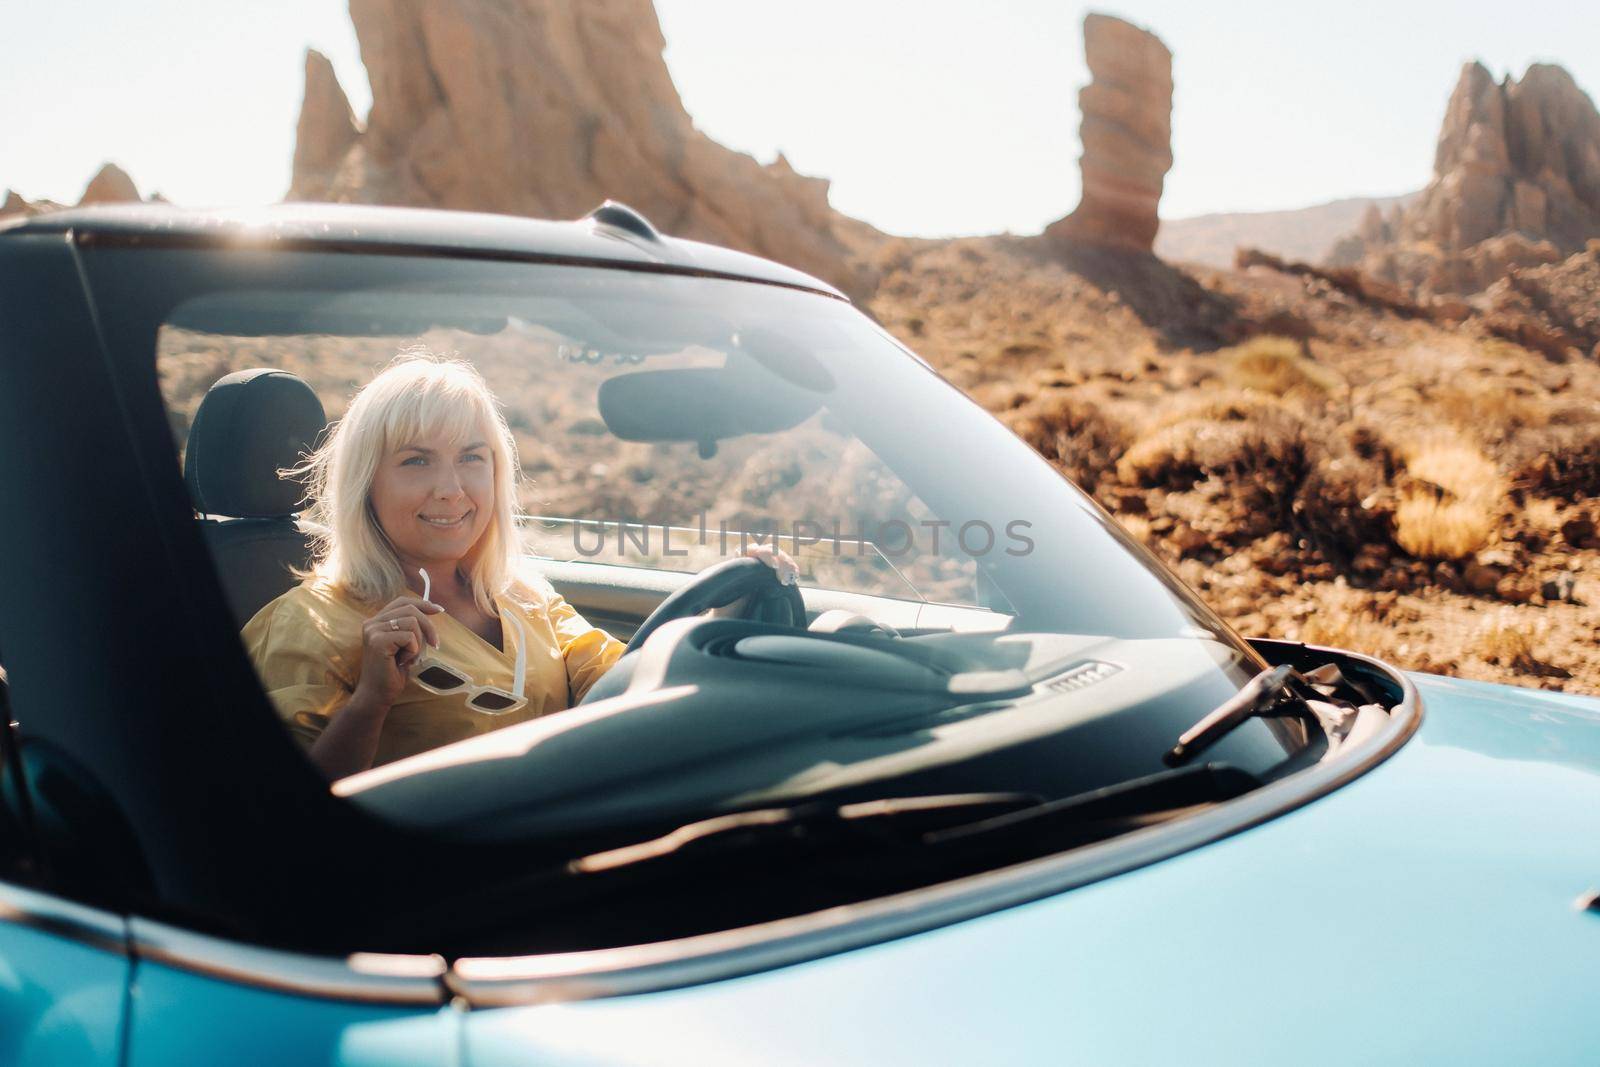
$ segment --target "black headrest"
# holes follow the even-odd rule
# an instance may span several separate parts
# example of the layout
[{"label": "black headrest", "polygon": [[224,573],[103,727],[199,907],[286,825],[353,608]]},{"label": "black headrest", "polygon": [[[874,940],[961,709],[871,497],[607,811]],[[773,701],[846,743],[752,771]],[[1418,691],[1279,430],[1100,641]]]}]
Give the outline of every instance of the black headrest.
[{"label": "black headrest", "polygon": [[205,514],[254,518],[287,516],[300,510],[305,488],[302,480],[279,478],[278,470],[299,465],[304,454],[310,452],[326,424],[325,409],[309,385],[296,375],[281,370],[257,369],[230,373],[213,384],[197,410],[187,440],[184,465],[185,480],[197,509]]}]

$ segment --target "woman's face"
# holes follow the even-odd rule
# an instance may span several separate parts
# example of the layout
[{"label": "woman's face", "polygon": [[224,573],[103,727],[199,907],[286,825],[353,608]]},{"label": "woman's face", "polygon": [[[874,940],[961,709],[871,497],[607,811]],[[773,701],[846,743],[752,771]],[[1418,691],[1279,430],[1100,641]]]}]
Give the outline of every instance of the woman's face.
[{"label": "woman's face", "polygon": [[452,438],[441,431],[405,443],[384,456],[372,483],[370,500],[377,519],[407,569],[426,565],[437,582],[436,567],[450,574],[477,542],[491,522],[495,501],[494,460],[486,430],[464,439]]}]

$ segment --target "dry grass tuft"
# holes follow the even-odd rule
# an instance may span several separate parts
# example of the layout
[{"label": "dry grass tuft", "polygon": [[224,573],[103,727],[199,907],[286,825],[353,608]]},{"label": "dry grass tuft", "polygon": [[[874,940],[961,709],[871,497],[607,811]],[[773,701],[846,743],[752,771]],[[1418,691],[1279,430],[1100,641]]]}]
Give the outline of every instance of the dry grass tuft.
[{"label": "dry grass tuft", "polygon": [[1504,483],[1496,466],[1472,445],[1456,437],[1442,436],[1420,442],[1406,458],[1406,471],[1415,484],[1405,490],[1395,512],[1395,542],[1409,554],[1423,559],[1460,560],[1484,546],[1497,526],[1503,509]]},{"label": "dry grass tuft", "polygon": [[1298,640],[1308,644],[1319,645],[1378,656],[1391,656],[1392,629],[1376,619],[1370,612],[1335,603],[1325,605],[1306,619],[1299,629]]},{"label": "dry grass tuft", "polygon": [[1153,544],[1155,539],[1151,526],[1151,520],[1148,516],[1133,514],[1119,514],[1114,517],[1118,524],[1135,539],[1148,545]]},{"label": "dry grass tuft", "polygon": [[1509,669],[1517,674],[1550,679],[1567,679],[1573,676],[1571,670],[1551,661],[1542,647],[1550,633],[1549,620],[1543,616],[1530,618],[1528,612],[1505,608],[1486,619],[1473,635],[1475,651],[1487,662]]},{"label": "dry grass tuft", "polygon": [[1279,396],[1318,401],[1338,389],[1342,382],[1337,374],[1302,355],[1299,343],[1289,338],[1269,335],[1254,338],[1220,354],[1224,377],[1234,387]]},{"label": "dry grass tuft", "polygon": [[1393,655],[1393,626],[1385,620],[1368,594],[1349,588],[1342,581],[1319,586],[1315,609],[1306,614],[1291,638],[1310,644],[1321,645],[1385,657]]},{"label": "dry grass tuft", "polygon": [[1478,341],[1477,346],[1479,352],[1495,364],[1505,366],[1524,366],[1534,362],[1537,357],[1531,350],[1521,345],[1497,336],[1489,336]]},{"label": "dry grass tuft", "polygon": [[1396,542],[1408,553],[1422,559],[1459,560],[1471,555],[1486,544],[1498,517],[1479,500],[1440,500],[1432,496],[1407,494],[1398,504],[1394,517]]},{"label": "dry grass tuft", "polygon": [[1526,670],[1529,666],[1538,662],[1535,647],[1536,639],[1544,630],[1543,620],[1534,621],[1531,625],[1511,610],[1503,609],[1488,616],[1473,635],[1473,650],[1488,662]]},{"label": "dry grass tuft", "polygon": [[1497,467],[1474,446],[1458,438],[1442,435],[1425,440],[1411,449],[1405,457],[1406,470],[1413,478],[1430,484],[1458,498],[1464,499],[1492,494],[1497,497],[1501,490],[1501,480]]}]

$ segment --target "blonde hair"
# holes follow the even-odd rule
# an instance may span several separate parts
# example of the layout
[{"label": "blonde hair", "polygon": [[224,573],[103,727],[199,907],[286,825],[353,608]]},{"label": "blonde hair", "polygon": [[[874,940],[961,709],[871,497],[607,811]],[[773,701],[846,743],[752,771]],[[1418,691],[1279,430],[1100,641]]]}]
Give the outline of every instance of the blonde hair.
[{"label": "blonde hair", "polygon": [[439,429],[459,439],[485,430],[494,465],[494,500],[492,521],[461,563],[479,609],[496,615],[491,597],[506,592],[517,574],[520,551],[516,494],[520,476],[514,439],[494,397],[481,375],[467,362],[442,357],[417,346],[402,353],[355,394],[346,413],[302,466],[288,472],[308,476],[309,520],[314,529],[311,566],[301,577],[323,579],[353,598],[367,603],[384,603],[407,592],[406,579],[393,547],[377,520],[369,499],[372,483],[385,455]]}]

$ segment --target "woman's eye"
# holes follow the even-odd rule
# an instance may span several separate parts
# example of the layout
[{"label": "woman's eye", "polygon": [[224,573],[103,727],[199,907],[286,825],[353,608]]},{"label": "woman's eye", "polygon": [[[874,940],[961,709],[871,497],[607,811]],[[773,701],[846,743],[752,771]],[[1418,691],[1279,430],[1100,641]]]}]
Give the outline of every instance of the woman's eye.
[{"label": "woman's eye", "polygon": [[464,462],[484,462],[487,457],[480,453],[469,453],[462,457]]},{"label": "woman's eye", "polygon": [[426,461],[425,457],[419,456],[411,456],[401,461],[401,466],[421,466],[426,465]]}]

